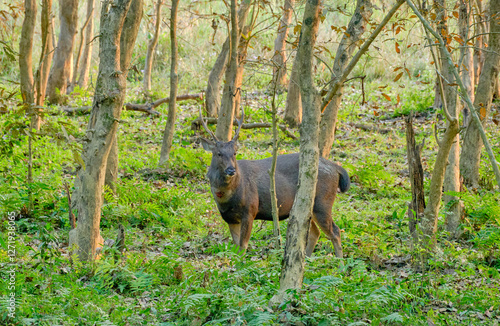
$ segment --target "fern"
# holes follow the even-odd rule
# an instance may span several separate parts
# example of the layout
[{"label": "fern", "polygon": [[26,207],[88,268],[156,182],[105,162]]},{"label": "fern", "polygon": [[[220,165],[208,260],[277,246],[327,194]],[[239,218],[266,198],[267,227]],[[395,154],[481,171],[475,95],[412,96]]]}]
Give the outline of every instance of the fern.
[{"label": "fern", "polygon": [[248,323],[248,326],[257,326],[264,325],[273,321],[276,319],[276,316],[268,312],[256,310],[254,314]]},{"label": "fern", "polygon": [[392,323],[399,322],[403,322],[403,318],[400,314],[396,312],[397,313],[393,313],[381,319],[382,322]]},{"label": "fern", "polygon": [[212,298],[214,294],[210,294],[198,293],[199,294],[195,294],[191,295],[184,300],[183,304],[185,313],[192,309],[193,307],[198,306],[204,303],[204,301]]}]

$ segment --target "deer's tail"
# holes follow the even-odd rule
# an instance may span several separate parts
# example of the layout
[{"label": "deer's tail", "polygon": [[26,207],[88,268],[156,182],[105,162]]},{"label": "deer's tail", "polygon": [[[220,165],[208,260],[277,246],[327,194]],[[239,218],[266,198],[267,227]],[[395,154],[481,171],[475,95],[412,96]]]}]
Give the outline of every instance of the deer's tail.
[{"label": "deer's tail", "polygon": [[350,180],[349,176],[347,172],[343,167],[339,166],[338,165],[339,181],[339,186],[340,190],[342,193],[347,191],[350,187]]}]

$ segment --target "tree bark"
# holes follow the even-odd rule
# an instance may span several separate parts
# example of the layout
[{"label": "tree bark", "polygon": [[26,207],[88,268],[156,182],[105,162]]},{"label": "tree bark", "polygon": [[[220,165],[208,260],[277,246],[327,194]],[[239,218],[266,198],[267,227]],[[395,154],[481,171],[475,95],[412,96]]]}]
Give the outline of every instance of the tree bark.
[{"label": "tree bark", "polygon": [[[276,247],[277,249],[281,248],[281,237],[279,225],[279,210],[277,201],[276,188],[276,180],[275,176],[278,153],[279,143],[279,138],[277,126],[278,120],[277,113],[276,98],[276,94],[279,84],[275,79],[273,83],[274,88],[272,96],[272,100],[271,104],[272,108],[272,127],[273,139],[272,162],[271,167],[268,172],[270,176],[270,193],[272,210],[273,226],[273,234],[276,239]],[[278,71],[274,74],[274,78],[279,78],[280,74],[278,67]]]},{"label": "tree bark", "polygon": [[275,53],[272,59],[273,65],[273,81],[277,83],[278,85],[284,87],[287,83],[287,71],[286,64],[287,60],[286,55],[286,40],[288,35],[289,27],[292,21],[293,8],[296,0],[284,0],[283,15],[279,23],[277,35],[274,44],[274,49]]},{"label": "tree bark", "polygon": [[22,27],[19,48],[19,52],[20,86],[23,103],[29,107],[31,112],[31,107],[35,101],[35,94],[33,72],[32,52],[33,46],[33,41],[37,10],[36,0],[24,0],[24,12],[25,14]]},{"label": "tree bark", "polygon": [[[78,73],[88,73],[90,65],[90,52],[89,52],[83,53],[84,51],[90,51],[92,47],[90,40],[92,36],[93,26],[93,20],[94,0],[89,0],[87,3],[87,13],[85,21],[83,25],[80,30],[79,41],[76,59],[74,61],[73,76],[71,85],[68,91],[72,91],[72,90],[77,84],[77,78],[79,81],[83,77]],[[80,69],[80,66],[85,69]],[[82,52],[83,54],[83,59],[82,56]]]},{"label": "tree bark", "polygon": [[67,87],[71,80],[72,60],[72,54],[73,46],[77,30],[78,16],[78,0],[59,0],[60,12],[60,33],[58,43],[54,55],[54,62],[50,72],[47,87],[47,91],[48,101],[52,104],[62,104]]},{"label": "tree bark", "polygon": [[[209,74],[207,86],[205,103],[206,103],[207,116],[212,117],[216,117],[218,114],[220,102],[220,86],[223,75],[226,69],[226,64],[230,46],[230,38],[228,37],[224,43],[213,67]],[[243,0],[238,11],[238,21],[239,31],[243,28],[244,23],[246,22],[252,0]]]},{"label": "tree bark", "polygon": [[300,80],[298,56],[296,56],[293,63],[291,75],[290,80],[288,84],[288,88],[285,107],[284,121],[292,128],[296,127],[301,124],[302,120],[302,104],[299,84]]},{"label": "tree bark", "polygon": [[475,27],[475,34],[479,35],[475,39],[475,45],[473,53],[474,77],[476,84],[478,83],[482,68],[484,63],[485,57],[484,48],[485,50],[485,43],[487,43],[487,36],[484,34],[487,33],[487,29],[486,24],[487,14],[485,10],[483,10],[483,3],[479,0],[475,0],[474,2],[476,6],[476,15],[474,15],[476,20],[474,25]]},{"label": "tree bark", "polygon": [[240,90],[235,88],[238,64],[238,47],[240,32],[238,21],[238,16],[236,12],[236,0],[231,0],[231,18],[230,49],[230,54],[229,69],[226,69],[226,77],[221,108],[219,113],[218,122],[216,130],[216,137],[221,141],[229,141],[231,138],[235,104],[235,96]]},{"label": "tree bark", "polygon": [[[336,83],[346,68],[356,48],[356,44],[360,39],[366,29],[366,25],[370,18],[373,12],[372,5],[370,0],[358,0],[355,12],[350,21],[347,29],[343,36],[336,53],[333,69],[332,79]],[[329,157],[331,148],[333,144],[335,135],[335,130],[338,112],[341,103],[343,91],[343,81],[338,90],[334,95],[332,99],[324,111],[320,126],[320,136],[319,141],[320,155],[325,158]]]},{"label": "tree bark", "polygon": [[305,256],[305,249],[311,220],[317,180],[319,157],[318,141],[320,116],[321,112],[319,95],[315,87],[312,73],[313,59],[313,51],[319,24],[320,0],[308,0],[306,4],[297,57],[297,62],[300,62],[300,86],[302,101],[302,105],[304,109],[303,121],[300,127],[300,158],[298,190],[290,214],[286,237],[286,244],[280,279],[280,289],[273,301],[281,301],[287,289],[299,289],[303,283]]},{"label": "tree bark", "polygon": [[[88,84],[92,54],[93,41],[92,40],[93,36],[94,24],[94,16],[95,0],[88,0],[87,5],[87,16],[89,17],[89,21],[85,29],[85,38],[84,36],[85,44],[82,56],[81,63],[78,80],[77,84],[82,88],[86,88]],[[75,74],[77,73],[75,70]]]},{"label": "tree bark", "polygon": [[170,90],[170,97],[168,113],[167,121],[164,132],[159,164],[160,166],[165,165],[168,161],[170,152],[172,147],[173,137],[175,129],[176,111],[176,100],[178,84],[178,76],[177,72],[178,60],[177,27],[177,15],[179,0],[172,0],[170,23],[171,54]]},{"label": "tree bark", "polygon": [[161,7],[163,3],[163,0],[158,0],[156,6],[156,11],[155,9],[156,14],[155,27],[154,33],[152,38],[149,42],[147,50],[145,64],[143,82],[143,90],[146,97],[150,97],[151,85],[151,77],[153,61],[155,51],[159,38],[161,23]]},{"label": "tree bark", "polygon": [[[457,118],[449,113],[447,109],[447,101],[443,101],[445,114],[447,118],[447,127],[442,139],[438,142],[439,148],[431,178],[428,206],[425,208],[421,223],[421,228],[422,232],[420,240],[420,245],[429,253],[435,250],[438,215],[442,196],[442,189],[444,181],[447,162],[451,148],[456,139],[459,129],[459,122]],[[442,59],[447,64],[442,66],[447,68],[442,70],[442,74],[452,73],[454,78],[450,83],[454,81],[461,85],[460,78],[451,60],[451,57],[443,40],[440,34],[433,30],[430,24],[423,16],[410,0],[405,0],[421,21],[424,26],[439,42]],[[443,19],[444,15],[439,18]],[[442,91],[444,87],[440,87]]]},{"label": "tree bark", "polygon": [[[35,102],[37,106],[43,106],[45,101],[45,95],[50,68],[52,62],[54,46],[53,41],[53,29],[52,8],[52,0],[45,0],[42,2],[41,23],[41,34],[42,46],[40,56],[39,66],[37,71],[35,80],[36,86],[36,100]],[[32,124],[38,131],[40,127],[40,115],[35,115],[32,120]]]},{"label": "tree bark", "polygon": [[[458,122],[460,109],[458,105],[458,91],[456,86],[452,86],[452,84],[456,85],[453,71],[455,68],[453,62],[446,60],[448,50],[447,47],[439,47],[442,67],[441,71],[437,76],[441,79],[440,83],[444,92],[443,101],[444,109]],[[459,154],[459,135],[457,133],[452,141],[444,178],[444,192],[452,191],[455,192],[460,192]],[[459,226],[462,213],[461,204],[457,196],[444,195],[444,201],[448,209],[446,213],[446,228],[449,233],[451,239],[457,238],[460,233]],[[436,0],[435,4],[437,21],[436,28],[442,39],[446,39],[450,37],[447,23],[448,19],[444,0]]]},{"label": "tree bark", "polygon": [[[120,39],[120,69],[126,78],[129,68],[135,42],[143,15],[143,0],[132,0],[132,2],[126,16],[123,26]],[[117,143],[119,137],[115,136],[112,141],[112,145],[106,166],[106,174],[105,183],[116,195],[116,184],[118,176],[119,156],[118,144]]]},{"label": "tree bark", "polygon": [[[241,34],[245,36],[244,38],[240,38],[238,49],[238,63],[236,75],[235,80],[235,89],[241,90],[243,82],[244,67],[247,55],[248,46],[251,39],[250,36],[253,27],[252,25],[248,25],[243,28],[243,30]],[[240,116],[239,111],[241,104],[241,91],[237,91],[235,95],[235,111],[234,116]]]},{"label": "tree bark", "polygon": [[[466,43],[470,36],[471,22],[471,18],[472,14],[469,0],[460,0],[459,15],[459,31],[460,37],[463,42],[460,49],[460,56],[462,64],[459,64],[461,77],[462,81],[471,100],[474,101],[474,89],[475,85],[474,74],[473,55],[473,51]],[[470,119],[470,114],[466,106],[464,106],[463,113],[463,126],[468,126]]]},{"label": "tree bark", "polygon": [[[102,241],[99,230],[101,214],[103,185],[105,180],[105,169],[113,138],[115,137],[125,96],[126,80],[126,75],[122,73],[120,65],[120,39],[126,16],[132,0],[114,0],[112,6],[109,1],[104,2],[102,6],[100,26],[100,61],[92,112],[89,121],[82,157],[85,164],[79,175],[81,189],[77,192],[78,224],[76,228],[70,232],[70,246],[76,243],[78,259],[85,261],[93,260]],[[133,43],[127,45],[133,48]]]},{"label": "tree bark", "polygon": [[421,159],[421,153],[424,143],[419,146],[416,145],[413,127],[413,118],[411,113],[405,120],[406,130],[407,156],[412,193],[412,200],[408,207],[409,228],[414,244],[418,243],[418,239],[417,226],[420,225],[425,208],[425,202],[423,170]]},{"label": "tree bark", "polygon": [[[490,13],[492,13],[490,20],[490,32],[488,46],[488,52],[486,52],[484,64],[479,79],[474,101],[474,105],[479,114],[483,126],[486,126],[487,118],[491,110],[492,98],[497,81],[499,77],[500,61],[500,30],[500,1],[490,1]],[[464,138],[461,156],[460,170],[465,183],[468,187],[479,188],[479,171],[480,159],[483,143],[478,125],[472,122],[468,126]]]}]

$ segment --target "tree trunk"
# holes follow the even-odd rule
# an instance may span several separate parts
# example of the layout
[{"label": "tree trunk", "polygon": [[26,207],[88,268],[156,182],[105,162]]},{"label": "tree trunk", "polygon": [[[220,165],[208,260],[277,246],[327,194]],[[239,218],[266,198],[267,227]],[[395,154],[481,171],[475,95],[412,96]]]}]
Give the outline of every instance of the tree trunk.
[{"label": "tree trunk", "polygon": [[231,0],[231,13],[230,54],[229,69],[226,69],[226,77],[221,108],[219,113],[218,122],[216,130],[216,137],[221,141],[229,141],[231,138],[233,119],[234,116],[235,100],[236,93],[241,90],[235,88],[235,83],[237,74],[238,62],[238,47],[240,32],[238,21],[238,16],[236,13],[236,0]]},{"label": "tree trunk", "polygon": [[296,127],[301,124],[302,120],[302,104],[299,85],[300,80],[298,56],[297,55],[293,63],[292,71],[288,88],[285,107],[285,112],[284,119],[287,124],[292,128]]},{"label": "tree trunk", "polygon": [[19,53],[20,85],[22,98],[25,105],[28,105],[31,112],[31,107],[35,101],[35,96],[32,55],[34,31],[36,19],[37,9],[36,0],[24,0],[24,12],[25,14],[23,22],[19,47]]},{"label": "tree trunk", "polygon": [[176,112],[176,100],[178,84],[178,76],[177,72],[178,60],[177,27],[177,15],[179,0],[172,0],[170,23],[171,54],[170,90],[170,97],[167,121],[164,132],[159,164],[161,166],[168,162],[169,156],[171,150],[175,128]]},{"label": "tree trunk", "polygon": [[[448,49],[445,47],[440,47],[441,71],[437,77],[441,78],[440,85],[440,89],[444,90],[443,103],[444,110],[447,110],[451,117],[458,121],[459,117],[458,94],[457,86],[451,86],[452,84],[456,85],[453,70],[455,69],[454,64],[446,59]],[[452,141],[444,178],[444,192],[452,191],[455,192],[460,192],[459,154],[459,135],[457,133]],[[460,234],[459,227],[461,215],[461,204],[457,196],[444,195],[444,201],[448,209],[446,213],[446,228],[449,233],[450,238],[454,239]],[[435,4],[437,21],[436,28],[442,39],[450,38],[447,24],[448,18],[444,0],[436,0]]]},{"label": "tree trunk", "polygon": [[235,95],[235,111],[234,116],[240,116],[239,111],[241,104],[241,89],[243,82],[244,67],[247,55],[247,52],[250,40],[249,36],[252,30],[252,25],[248,25],[243,28],[242,34],[246,37],[240,39],[238,50],[238,63],[236,75],[235,80],[235,84],[234,88],[238,90]]},{"label": "tree trunk", "polygon": [[272,301],[281,301],[287,289],[296,289],[301,288],[304,274],[305,250],[311,220],[317,180],[319,157],[318,139],[319,131],[319,124],[321,112],[319,95],[314,85],[313,73],[313,51],[319,24],[320,0],[308,0],[306,4],[297,57],[297,62],[300,62],[300,86],[302,101],[302,105],[304,109],[303,121],[300,127],[300,158],[298,190],[291,211],[287,229],[285,250],[281,273],[279,294]]},{"label": "tree trunk", "polygon": [[[207,116],[212,117],[216,117],[218,114],[220,102],[220,86],[222,78],[226,68],[226,63],[230,45],[229,36],[224,43],[213,67],[209,74],[207,86],[205,103],[206,103]],[[252,0],[243,0],[238,11],[238,21],[239,31],[243,28],[244,23],[246,22]]]},{"label": "tree trunk", "polygon": [[274,44],[274,49],[275,53],[272,59],[273,67],[273,81],[277,83],[278,85],[284,87],[287,83],[287,73],[286,64],[287,60],[286,55],[286,40],[288,35],[289,27],[292,21],[292,17],[295,0],[284,0],[283,15],[279,23],[277,35]]},{"label": "tree trunk", "polygon": [[[435,250],[438,215],[442,196],[442,189],[445,177],[447,162],[451,148],[456,139],[459,129],[459,120],[447,110],[447,105],[448,101],[443,101],[444,111],[447,118],[447,127],[442,139],[438,142],[439,148],[431,178],[428,206],[425,208],[421,224],[422,234],[420,240],[420,245],[429,253]],[[433,30],[430,24],[413,4],[410,0],[405,0],[419,18],[424,26],[439,42],[443,65],[443,69],[442,74],[449,83],[455,82],[462,84],[451,58],[447,48],[440,34]],[[443,10],[437,16],[441,21],[445,21]],[[439,87],[445,95],[449,95],[443,91],[443,83]],[[454,78],[449,77],[450,72]],[[444,10],[443,7],[438,7],[439,9]]]},{"label": "tree trunk", "polygon": [[155,51],[159,38],[161,22],[161,7],[163,3],[163,0],[158,0],[156,6],[156,12],[155,29],[154,34],[152,38],[149,42],[147,50],[145,64],[143,82],[143,86],[144,94],[148,97],[150,96],[151,86],[151,77],[153,61]]},{"label": "tree trunk", "polygon": [[[93,108],[89,121],[82,157],[84,161],[84,167],[79,174],[81,189],[77,192],[78,220],[77,228],[70,232],[70,246],[75,243],[77,247],[77,254],[80,260],[87,261],[95,258],[96,252],[102,241],[99,230],[100,224],[102,201],[102,194],[105,176],[105,169],[113,138],[115,137],[125,96],[126,80],[126,75],[121,73],[120,60],[120,39],[126,16],[132,0],[114,0],[112,6],[109,1],[104,2],[102,6],[100,26],[100,58],[99,71],[94,98]],[[133,44],[126,44],[129,48],[133,48]]]},{"label": "tree trunk", "polygon": [[[37,70],[35,79],[36,89],[36,100],[35,102],[37,106],[43,106],[45,101],[45,95],[50,68],[52,62],[54,46],[53,41],[53,33],[52,4],[52,0],[45,0],[42,2],[41,23],[41,35],[42,45],[38,70]],[[39,131],[41,119],[38,114],[32,118],[32,126]]]},{"label": "tree trunk", "polygon": [[475,45],[473,53],[474,75],[474,79],[477,85],[478,82],[484,62],[485,58],[484,48],[485,50],[485,43],[487,43],[487,36],[483,34],[487,33],[486,21],[487,17],[486,12],[483,8],[483,3],[479,0],[475,0],[476,10],[476,15],[472,15],[476,20],[474,25],[475,27],[475,34],[479,35],[475,39]]},{"label": "tree trunk", "polygon": [[[462,64],[459,64],[461,77],[462,81],[471,100],[474,101],[474,89],[475,85],[474,76],[473,51],[466,43],[470,36],[471,20],[472,13],[471,12],[470,2],[466,0],[460,0],[459,15],[459,33],[463,43],[460,49],[460,56]],[[463,113],[463,125],[467,126],[470,120],[469,118],[470,114],[466,106],[464,106]]]},{"label": "tree trunk", "polygon": [[423,169],[421,161],[421,153],[424,143],[419,146],[416,145],[413,127],[413,118],[411,113],[405,120],[406,128],[407,156],[412,193],[412,200],[409,206],[408,212],[409,224],[409,228],[414,244],[418,243],[418,238],[417,227],[420,223],[425,209],[425,199],[423,177]]},{"label": "tree trunk", "polygon": [[[358,0],[355,12],[350,21],[347,29],[343,36],[336,53],[333,69],[332,80],[338,80],[347,66],[356,48],[356,43],[358,42],[365,31],[367,22],[369,21],[373,11],[371,2],[368,0]],[[329,104],[324,111],[320,126],[320,139],[319,141],[320,155],[325,158],[329,157],[331,148],[334,142],[336,122],[339,108],[341,103],[343,91],[343,86],[341,85]]]},{"label": "tree trunk", "polygon": [[[79,75],[77,83],[80,87],[85,89],[88,84],[92,54],[93,41],[92,40],[93,36],[94,22],[94,16],[95,0],[88,0],[87,5],[87,16],[89,20],[85,29],[84,41],[85,43],[81,60],[81,65],[78,74]],[[76,75],[77,71],[74,72]]]},{"label": "tree trunk", "polygon": [[[279,249],[281,248],[281,237],[279,225],[279,210],[277,201],[276,188],[276,177],[275,179],[279,144],[279,136],[277,126],[278,122],[276,100],[276,95],[279,84],[275,79],[273,82],[274,89],[273,89],[271,106],[272,108],[272,127],[273,139],[272,162],[271,167],[268,172],[270,176],[270,193],[272,210],[273,226],[273,234],[276,239],[276,248]],[[278,72],[274,74],[274,79],[278,78],[281,74],[279,71],[280,67],[277,68]]]},{"label": "tree trunk", "polygon": [[[488,46],[483,67],[479,79],[474,101],[474,105],[480,117],[482,125],[485,126],[490,112],[493,94],[499,76],[500,62],[500,55],[497,54],[500,52],[500,1],[490,1],[490,13],[492,13],[490,21],[490,32]],[[468,126],[464,137],[460,168],[461,173],[467,186],[475,188],[479,187],[479,171],[480,159],[483,143],[481,137],[479,128],[476,123],[471,122]]]},{"label": "tree trunk", "polygon": [[[126,16],[120,39],[120,69],[123,74],[127,76],[133,52],[134,45],[136,40],[143,14],[143,0],[132,0],[132,2]],[[113,139],[112,148],[108,157],[106,168],[106,175],[105,184],[109,186],[112,191],[116,194],[116,184],[118,176],[119,156],[118,143],[118,138],[116,135]]]},{"label": "tree trunk", "polygon": [[58,43],[54,55],[54,63],[50,71],[47,87],[47,91],[48,101],[52,104],[62,104],[68,85],[71,80],[72,60],[72,54],[73,46],[77,30],[78,16],[78,0],[59,0],[60,12],[60,33]]}]

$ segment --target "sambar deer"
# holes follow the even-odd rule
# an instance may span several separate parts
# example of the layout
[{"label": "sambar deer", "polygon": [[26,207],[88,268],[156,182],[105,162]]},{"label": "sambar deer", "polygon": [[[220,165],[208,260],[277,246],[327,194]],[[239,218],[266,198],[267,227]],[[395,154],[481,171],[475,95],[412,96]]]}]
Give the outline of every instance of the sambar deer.
[{"label": "sambar deer", "polygon": [[[207,175],[209,179],[212,193],[222,218],[228,225],[234,242],[243,252],[247,249],[254,219],[272,221],[272,211],[270,193],[270,177],[268,172],[271,168],[272,158],[268,158],[260,160],[236,160],[237,146],[237,141],[242,124],[244,112],[238,122],[238,128],[232,140],[228,142],[219,141],[215,135],[208,128],[201,114],[200,109],[200,120],[206,131],[212,136],[213,140],[201,138],[201,142],[204,149],[212,152],[212,159]],[[331,217],[332,207],[339,188],[342,193],[350,188],[350,181],[347,171],[342,167],[321,157],[319,161],[318,179],[312,217],[306,250],[306,255],[311,256],[320,234],[319,227],[333,244],[336,257],[343,258],[340,230]],[[288,218],[294,201],[298,186],[299,162],[299,154],[278,155],[275,175],[276,185],[276,193],[280,220]]]}]

